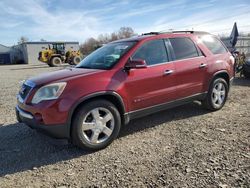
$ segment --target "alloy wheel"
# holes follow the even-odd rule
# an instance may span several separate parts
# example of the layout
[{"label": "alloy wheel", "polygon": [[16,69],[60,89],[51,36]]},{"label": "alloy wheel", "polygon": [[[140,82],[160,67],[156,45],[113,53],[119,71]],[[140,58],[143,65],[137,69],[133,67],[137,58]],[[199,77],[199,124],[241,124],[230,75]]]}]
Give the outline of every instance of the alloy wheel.
[{"label": "alloy wheel", "polygon": [[107,109],[102,107],[99,107],[94,109],[87,113],[87,114],[84,118],[82,124],[82,129],[83,135],[86,140],[89,144],[99,144],[104,142],[111,136],[114,129],[115,122],[114,117],[111,112]]},{"label": "alloy wheel", "polygon": [[214,106],[219,107],[222,105],[223,105],[224,102],[226,97],[226,89],[223,83],[220,82],[215,84],[213,89],[212,92],[212,102]]}]

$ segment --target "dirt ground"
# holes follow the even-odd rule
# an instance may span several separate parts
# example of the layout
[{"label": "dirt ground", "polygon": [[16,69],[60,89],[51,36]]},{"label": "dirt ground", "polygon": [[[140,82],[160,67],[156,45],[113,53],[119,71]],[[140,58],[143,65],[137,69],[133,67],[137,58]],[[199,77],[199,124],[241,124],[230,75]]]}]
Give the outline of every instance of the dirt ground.
[{"label": "dirt ground", "polygon": [[206,111],[197,103],[189,104],[152,115],[134,121],[122,129],[120,136],[107,149],[91,153],[83,151],[65,141],[52,139],[39,133],[16,121],[14,108],[16,103],[16,95],[19,89],[19,82],[31,76],[58,69],[59,68],[50,68],[45,65],[14,65],[0,67],[0,167],[0,187],[92,187],[219,187],[223,188],[230,187],[250,187],[250,81],[243,78],[236,78],[227,102],[222,110],[215,112]]}]

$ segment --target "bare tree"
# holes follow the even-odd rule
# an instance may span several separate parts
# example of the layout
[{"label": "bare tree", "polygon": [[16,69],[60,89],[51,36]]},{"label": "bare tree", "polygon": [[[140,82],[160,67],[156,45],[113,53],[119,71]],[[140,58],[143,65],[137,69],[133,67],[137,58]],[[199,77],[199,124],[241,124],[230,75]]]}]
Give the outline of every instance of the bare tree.
[{"label": "bare tree", "polygon": [[118,32],[118,38],[121,39],[127,38],[131,37],[135,35],[135,33],[131,27],[121,27]]},{"label": "bare tree", "polygon": [[97,40],[98,40],[99,43],[104,44],[105,44],[111,41],[111,39],[110,35],[106,33],[107,34],[101,34],[99,35]]},{"label": "bare tree", "polygon": [[114,41],[119,39],[117,34],[118,33],[114,32],[112,33],[111,34],[111,41]]},{"label": "bare tree", "polygon": [[21,44],[29,41],[29,39],[27,37],[23,36],[22,35],[18,41],[18,44]]},{"label": "bare tree", "polygon": [[87,55],[99,47],[100,44],[99,43],[96,39],[92,38],[87,39],[80,47],[80,50],[82,54]]},{"label": "bare tree", "polygon": [[117,40],[131,37],[135,35],[137,35],[136,34],[131,27],[121,27],[117,32],[113,32],[110,34],[101,34],[96,38],[98,39],[92,38],[90,38],[86,40],[82,45],[81,43],[80,49],[81,53],[85,55],[87,55],[93,51],[100,47],[104,44],[109,43],[109,42]]}]

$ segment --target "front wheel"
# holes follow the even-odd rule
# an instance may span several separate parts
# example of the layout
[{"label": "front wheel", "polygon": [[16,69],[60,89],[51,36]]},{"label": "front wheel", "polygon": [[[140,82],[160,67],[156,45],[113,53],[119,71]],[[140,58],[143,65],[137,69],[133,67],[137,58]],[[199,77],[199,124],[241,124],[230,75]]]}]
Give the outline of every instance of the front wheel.
[{"label": "front wheel", "polygon": [[121,119],[120,114],[117,109],[113,104],[108,101],[104,100],[98,100],[86,104],[79,108],[76,113],[73,120],[71,137],[74,144],[81,148],[89,150],[97,150],[102,149],[108,146],[118,135],[120,130],[121,124]]},{"label": "front wheel", "polygon": [[81,60],[80,56],[75,56],[72,58],[72,62],[70,62],[74,65],[75,65],[79,64]]},{"label": "front wheel", "polygon": [[224,105],[227,99],[228,93],[228,85],[224,78],[217,78],[213,80],[212,84],[211,84],[208,92],[206,98],[202,102],[204,107],[210,110],[215,111],[221,109]]}]

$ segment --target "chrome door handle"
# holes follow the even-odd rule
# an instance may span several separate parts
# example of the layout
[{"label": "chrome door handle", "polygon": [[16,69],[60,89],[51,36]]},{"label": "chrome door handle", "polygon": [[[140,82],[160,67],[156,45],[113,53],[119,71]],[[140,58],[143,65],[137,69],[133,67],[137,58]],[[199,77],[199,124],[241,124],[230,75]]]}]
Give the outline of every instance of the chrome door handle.
[{"label": "chrome door handle", "polygon": [[175,71],[171,70],[166,70],[164,73],[164,75],[169,75],[173,73]]},{"label": "chrome door handle", "polygon": [[207,64],[203,63],[201,64],[200,64],[199,68],[203,68],[207,66]]}]

